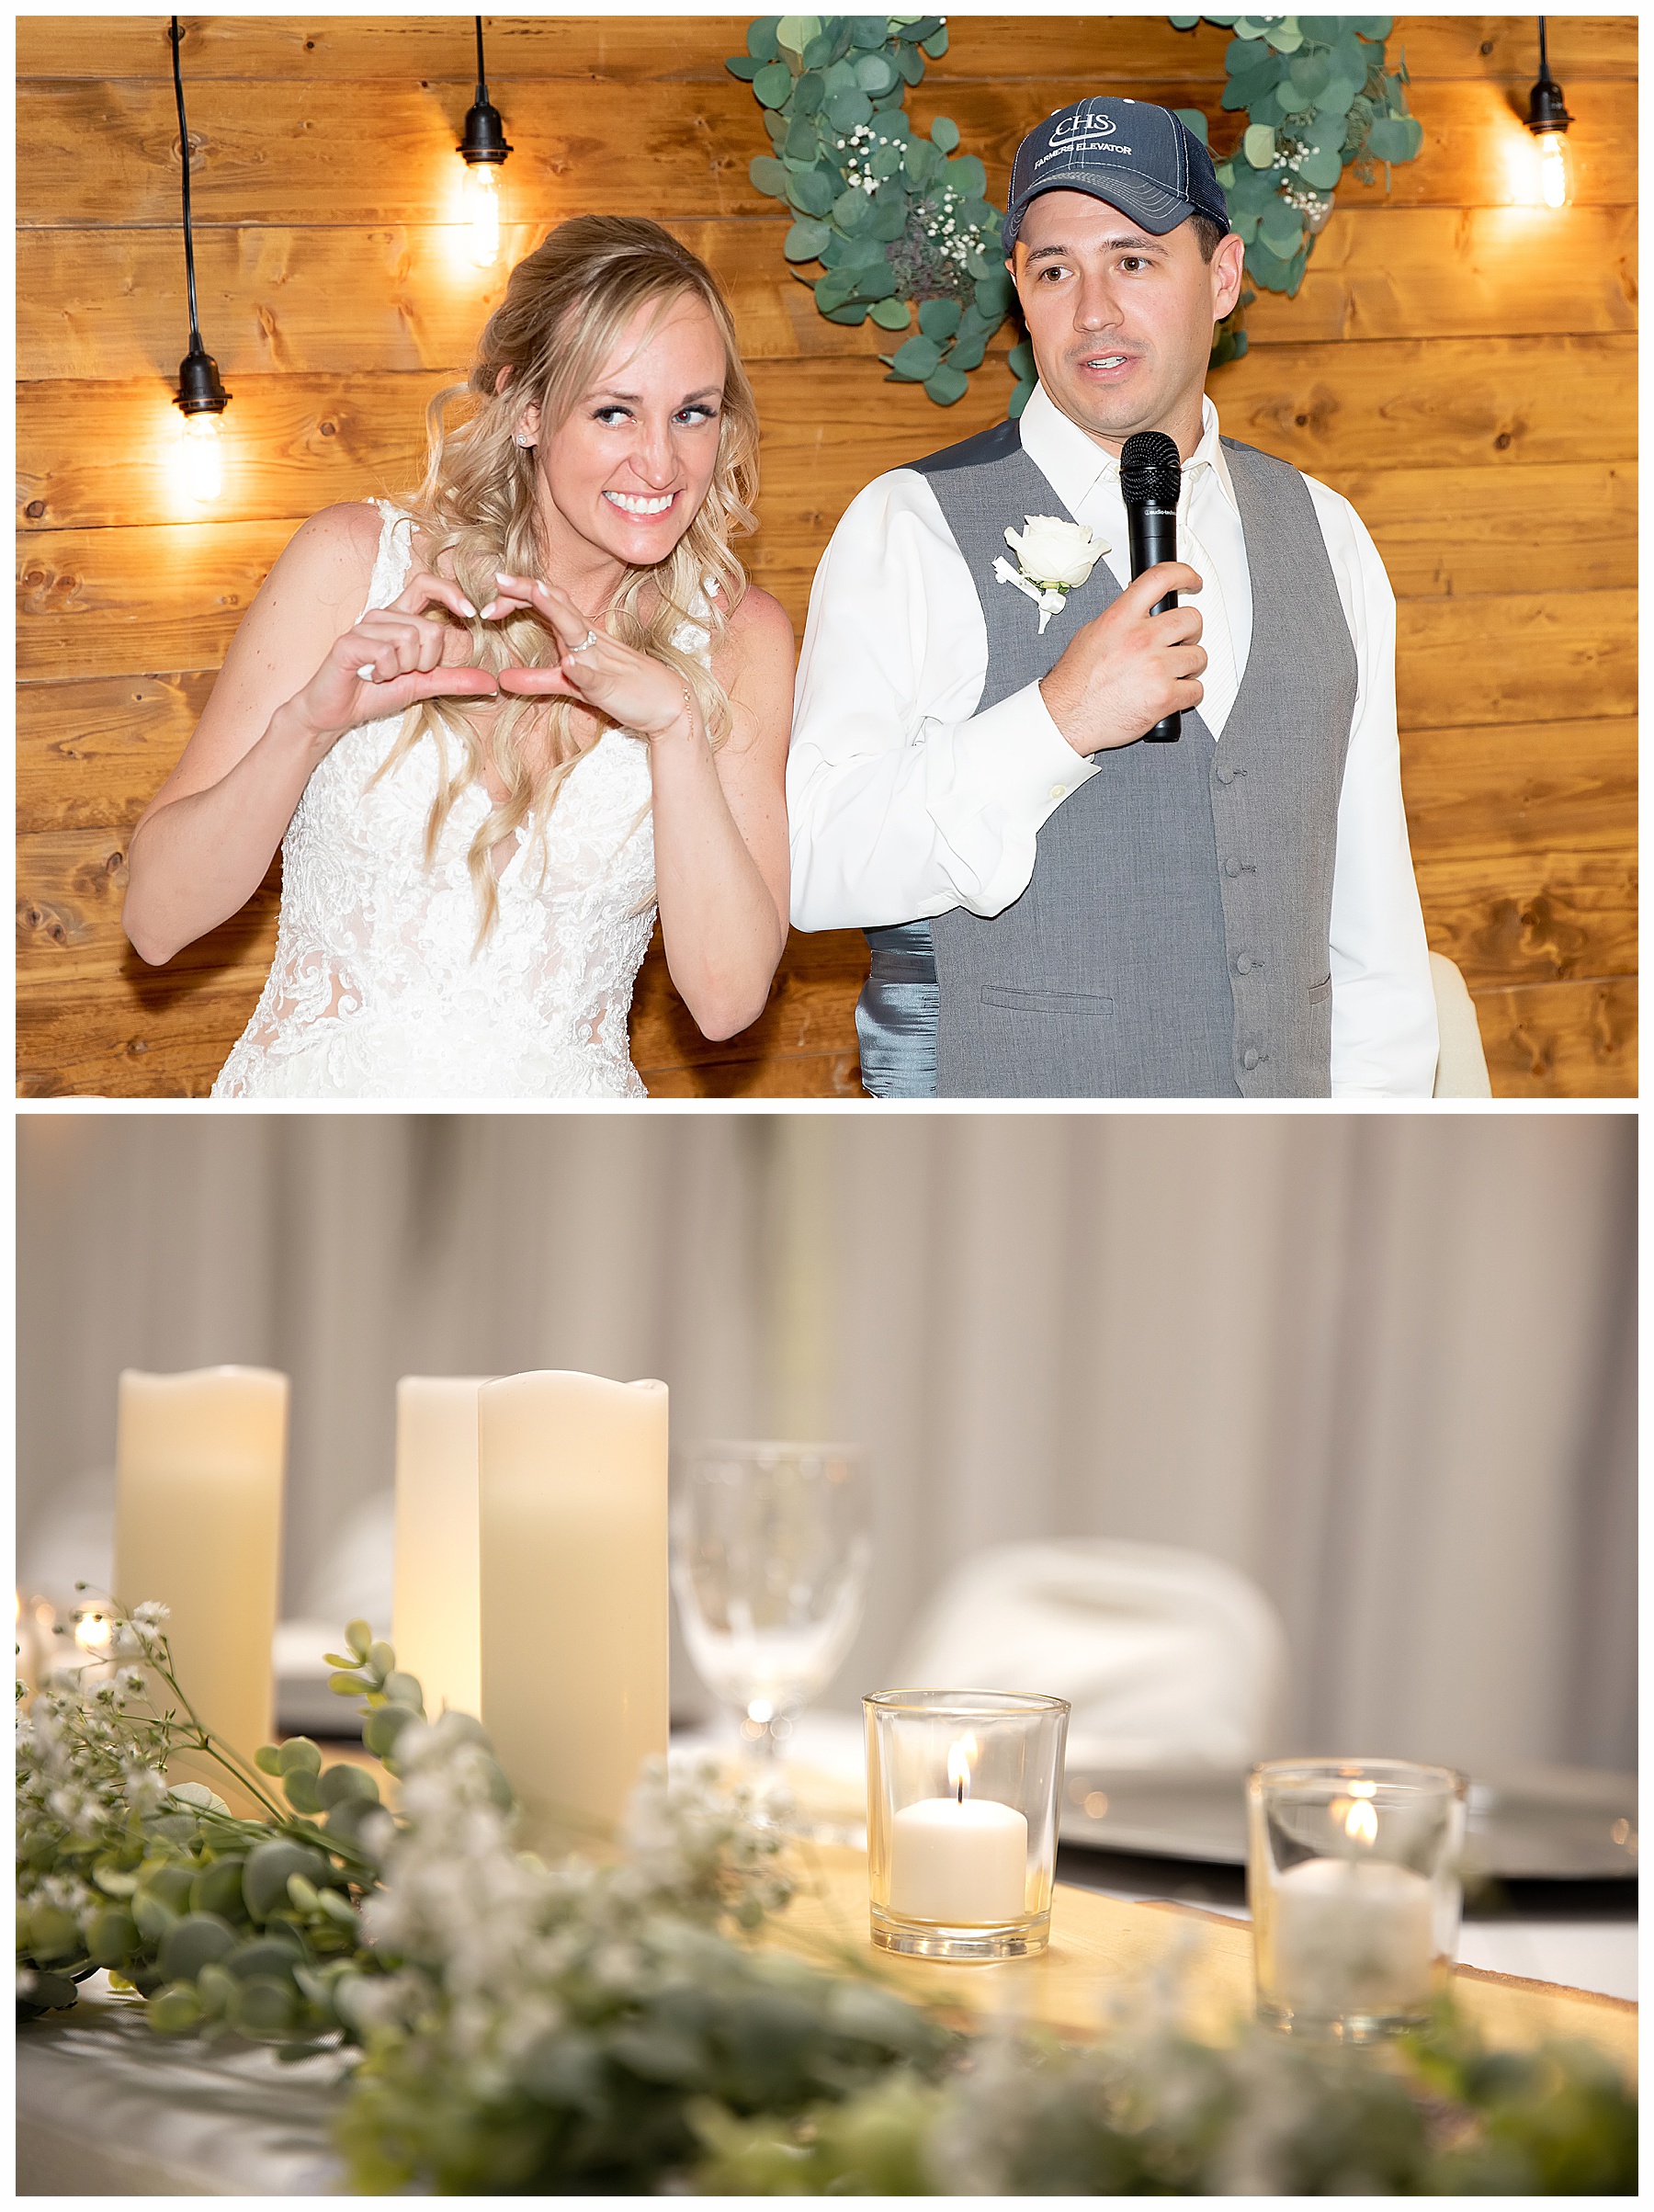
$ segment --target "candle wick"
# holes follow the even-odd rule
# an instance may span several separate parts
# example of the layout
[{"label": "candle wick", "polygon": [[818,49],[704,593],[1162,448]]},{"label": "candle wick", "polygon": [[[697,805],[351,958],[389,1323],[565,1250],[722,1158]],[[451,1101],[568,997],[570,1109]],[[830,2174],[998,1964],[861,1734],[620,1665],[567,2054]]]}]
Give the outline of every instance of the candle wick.
[{"label": "candle wick", "polygon": [[962,1808],[964,1799],[964,1781],[962,1776],[957,1785],[957,1801]]}]

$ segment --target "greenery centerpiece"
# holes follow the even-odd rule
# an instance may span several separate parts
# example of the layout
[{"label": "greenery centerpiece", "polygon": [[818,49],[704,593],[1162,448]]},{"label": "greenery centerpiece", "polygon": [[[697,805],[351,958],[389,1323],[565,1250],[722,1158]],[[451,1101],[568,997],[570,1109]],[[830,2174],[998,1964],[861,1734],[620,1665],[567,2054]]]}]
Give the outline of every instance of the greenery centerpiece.
[{"label": "greenery centerpiece", "polygon": [[[393,1805],[366,1765],[331,1764],[302,1737],[244,1758],[202,1725],[175,1676],[160,1605],[112,1610],[112,1662],[48,1682],[20,1710],[17,1784],[18,2005],[25,2019],[74,2003],[77,1984],[102,1967],[162,2035],[263,2041],[289,2057],[334,2048],[354,2062],[339,2096],[335,2135],[355,2190],[608,2194],[1634,2193],[1636,2104],[1608,2061],[1584,2046],[1490,2053],[1445,2010],[1429,2033],[1387,2051],[1305,2049],[1247,2023],[1222,2044],[1195,2041],[1179,2027],[1174,1978],[1113,2007],[1081,2048],[1007,2025],[974,2037],[899,1996],[849,1947],[811,1963],[755,1941],[810,1870],[743,1794],[654,1764],[642,1779],[618,1857],[548,1862],[520,1847],[510,1788],[475,1719],[425,1715],[420,1688],[363,1623],[351,1624],[334,1687],[362,1701],[364,1741],[393,1786]],[[168,1784],[164,1763],[180,1752],[217,1764],[264,1808],[242,1820],[203,1784]]]}]

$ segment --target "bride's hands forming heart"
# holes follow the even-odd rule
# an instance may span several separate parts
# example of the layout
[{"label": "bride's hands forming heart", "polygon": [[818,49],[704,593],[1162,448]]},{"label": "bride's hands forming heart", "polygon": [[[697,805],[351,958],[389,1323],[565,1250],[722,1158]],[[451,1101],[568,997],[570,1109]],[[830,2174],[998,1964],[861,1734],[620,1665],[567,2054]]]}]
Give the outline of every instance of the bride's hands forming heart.
[{"label": "bride's hands forming heart", "polygon": [[481,612],[485,621],[522,608],[532,608],[550,628],[561,652],[556,665],[542,668],[507,667],[499,675],[500,689],[512,695],[567,697],[590,707],[625,729],[646,737],[658,737],[686,718],[692,730],[697,726],[692,698],[685,685],[663,664],[595,630],[567,593],[557,585],[502,573],[497,575],[498,594]]},{"label": "bride's hands forming heart", "polygon": [[318,738],[331,743],[357,724],[402,714],[408,707],[434,697],[493,698],[498,689],[493,674],[473,664],[471,641],[466,630],[431,617],[423,610],[438,604],[465,621],[474,612],[456,584],[425,571],[416,571],[391,606],[370,609],[355,626],[336,639],[315,675],[295,699],[298,711]]}]

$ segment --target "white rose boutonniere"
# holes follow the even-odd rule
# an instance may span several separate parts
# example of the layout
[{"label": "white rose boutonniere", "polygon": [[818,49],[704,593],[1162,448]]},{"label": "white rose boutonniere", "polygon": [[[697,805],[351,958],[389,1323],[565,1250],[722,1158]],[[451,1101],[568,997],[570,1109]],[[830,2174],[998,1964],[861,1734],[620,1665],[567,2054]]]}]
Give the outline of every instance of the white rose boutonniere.
[{"label": "white rose boutonniere", "polygon": [[1025,516],[1022,534],[1007,527],[1003,538],[1019,557],[1016,570],[1002,556],[995,561],[994,575],[1034,600],[1040,609],[1039,632],[1041,636],[1053,614],[1061,611],[1068,591],[1084,584],[1095,564],[1109,547],[1087,527],[1051,516]]}]

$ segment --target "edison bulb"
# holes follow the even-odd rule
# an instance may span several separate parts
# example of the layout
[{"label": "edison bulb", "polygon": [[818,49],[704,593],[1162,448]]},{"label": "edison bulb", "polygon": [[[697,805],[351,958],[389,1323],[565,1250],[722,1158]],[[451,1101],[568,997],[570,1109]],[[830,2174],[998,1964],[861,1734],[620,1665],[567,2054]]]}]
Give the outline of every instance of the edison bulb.
[{"label": "edison bulb", "polygon": [[476,162],[467,164],[465,182],[465,203],[470,235],[470,253],[473,264],[479,267],[491,267],[497,258],[500,243],[500,179],[498,164]]},{"label": "edison bulb", "polygon": [[221,471],[217,414],[206,411],[187,414],[184,418],[180,468],[184,494],[196,503],[207,503],[218,499],[221,490]]},{"label": "edison bulb", "polygon": [[1569,183],[1565,137],[1561,132],[1553,130],[1541,134],[1538,142],[1538,157],[1540,193],[1543,204],[1551,209],[1560,209],[1568,203]]}]

